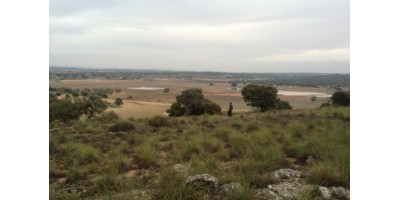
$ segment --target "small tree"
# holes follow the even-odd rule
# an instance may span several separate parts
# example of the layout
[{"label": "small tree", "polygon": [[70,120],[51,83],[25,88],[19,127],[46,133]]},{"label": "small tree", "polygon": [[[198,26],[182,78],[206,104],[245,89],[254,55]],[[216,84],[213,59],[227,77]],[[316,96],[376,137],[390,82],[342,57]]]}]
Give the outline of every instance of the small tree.
[{"label": "small tree", "polygon": [[103,101],[100,97],[96,96],[91,96],[88,98],[84,97],[82,103],[82,112],[90,119],[96,115],[97,114],[101,114],[105,109],[106,111],[107,106],[106,102]]},{"label": "small tree", "polygon": [[292,109],[292,107],[289,103],[285,101],[281,101],[277,96],[278,91],[275,87],[269,86],[252,84],[248,84],[242,89],[241,93],[245,102],[250,106],[258,108],[262,112],[264,112],[271,109]]},{"label": "small tree", "polygon": [[221,112],[221,109],[219,105],[214,103],[209,100],[205,99],[202,93],[202,90],[198,88],[192,88],[190,89],[184,90],[181,94],[181,95],[176,96],[176,98],[177,102],[172,104],[170,108],[166,111],[171,114],[169,115],[172,116],[181,116],[185,114],[190,115],[201,115],[206,113],[211,114],[216,114]]},{"label": "small tree", "polygon": [[156,116],[152,118],[148,121],[148,123],[149,125],[155,127],[159,127],[168,126],[169,124],[167,118],[160,116]]},{"label": "small tree", "polygon": [[51,97],[50,96],[49,109],[49,121],[51,122],[55,120],[60,120],[64,122],[69,122],[70,120],[79,119],[82,113],[81,112],[81,107],[82,105],[79,99],[65,98],[58,100],[57,98]]},{"label": "small tree", "polygon": [[120,93],[122,90],[119,88],[115,88],[115,92],[118,93]]},{"label": "small tree", "polygon": [[123,103],[122,99],[120,98],[116,98],[115,102],[114,103],[118,106],[122,105]]},{"label": "small tree", "polygon": [[313,103],[314,102],[317,100],[317,96],[313,95],[310,97],[310,99]]},{"label": "small tree", "polygon": [[114,92],[114,89],[112,88],[107,88],[106,87],[105,92],[110,95]]},{"label": "small tree", "polygon": [[241,93],[245,102],[250,106],[254,107],[259,108],[261,112],[264,112],[275,107],[275,103],[277,102],[277,89],[271,86],[248,84],[250,85],[246,85],[242,90]]},{"label": "small tree", "polygon": [[332,100],[332,104],[336,106],[350,106],[350,91],[346,92],[347,91],[337,91],[333,93],[331,98]]}]

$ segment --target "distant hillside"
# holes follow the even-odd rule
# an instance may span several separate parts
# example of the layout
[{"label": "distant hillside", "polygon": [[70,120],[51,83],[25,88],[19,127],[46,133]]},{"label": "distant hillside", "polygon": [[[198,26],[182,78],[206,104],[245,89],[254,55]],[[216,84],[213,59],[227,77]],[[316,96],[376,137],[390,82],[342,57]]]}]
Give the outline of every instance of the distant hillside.
[{"label": "distant hillside", "polygon": [[85,79],[96,78],[117,79],[128,80],[144,78],[178,78],[194,80],[215,79],[225,80],[232,83],[235,82],[268,84],[279,85],[299,86],[316,87],[322,86],[335,88],[344,87],[350,87],[350,74],[338,74],[316,73],[241,73],[219,72],[201,72],[179,71],[144,70],[126,69],[96,69],[68,67],[56,67],[50,66],[49,71],[49,78],[52,79],[66,80],[71,79]]}]

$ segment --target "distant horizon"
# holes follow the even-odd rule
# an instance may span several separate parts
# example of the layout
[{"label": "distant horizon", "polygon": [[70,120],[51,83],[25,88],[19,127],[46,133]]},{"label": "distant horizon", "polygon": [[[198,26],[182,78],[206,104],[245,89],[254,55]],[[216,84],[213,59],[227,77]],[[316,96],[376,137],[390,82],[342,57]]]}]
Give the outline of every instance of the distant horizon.
[{"label": "distant horizon", "polygon": [[84,66],[62,66],[50,65],[49,68],[70,68],[94,70],[125,70],[146,71],[156,71],[177,72],[204,72],[225,73],[235,73],[233,74],[239,73],[260,74],[264,73],[287,74],[349,74],[350,76],[350,72],[346,73],[336,72],[309,72],[305,71],[301,72],[271,72],[267,71],[263,72],[248,72],[228,71],[220,71],[200,70],[186,70],[174,69],[170,69],[144,68],[130,68],[110,67],[104,67]]}]

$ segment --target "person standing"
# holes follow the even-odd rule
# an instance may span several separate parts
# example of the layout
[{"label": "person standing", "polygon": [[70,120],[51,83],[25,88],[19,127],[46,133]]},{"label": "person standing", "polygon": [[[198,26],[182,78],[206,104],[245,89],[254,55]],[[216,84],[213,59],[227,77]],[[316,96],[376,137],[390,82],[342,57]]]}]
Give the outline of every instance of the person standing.
[{"label": "person standing", "polygon": [[228,116],[231,117],[232,117],[233,106],[231,102],[230,101],[228,112]]}]

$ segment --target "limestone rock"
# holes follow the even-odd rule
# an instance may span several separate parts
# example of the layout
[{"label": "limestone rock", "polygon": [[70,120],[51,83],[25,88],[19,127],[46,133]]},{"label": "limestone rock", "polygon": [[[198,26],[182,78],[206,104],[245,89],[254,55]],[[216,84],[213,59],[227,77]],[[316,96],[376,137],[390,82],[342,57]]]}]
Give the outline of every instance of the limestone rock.
[{"label": "limestone rock", "polygon": [[188,174],[188,170],[183,165],[179,164],[175,164],[172,168],[174,172],[179,174],[186,175]]},{"label": "limestone rock", "polygon": [[274,171],[272,175],[273,175],[274,179],[278,182],[295,182],[299,181],[300,178],[304,176],[302,172],[297,170],[295,170],[288,168],[284,168],[286,169],[281,169]]},{"label": "limestone rock", "polygon": [[232,182],[234,183],[225,184],[221,186],[219,193],[222,197],[232,197],[237,196],[237,195],[242,189],[243,188],[241,184],[236,182]]},{"label": "limestone rock", "polygon": [[327,199],[331,198],[332,195],[331,194],[330,190],[328,188],[321,186],[319,186],[319,192],[323,198]]},{"label": "limestone rock", "polygon": [[263,188],[265,189],[260,189],[256,190],[255,197],[255,199],[260,200],[280,200],[280,197],[274,192],[267,188]]},{"label": "limestone rock", "polygon": [[193,187],[197,189],[200,189],[205,191],[209,194],[216,194],[218,191],[218,181],[215,177],[208,174],[197,174],[199,175],[189,176],[186,180],[186,187]]},{"label": "limestone rock", "polygon": [[336,198],[340,200],[345,200],[350,199],[350,191],[347,190],[342,187],[330,187],[329,189],[330,193],[331,191],[332,197]]}]

